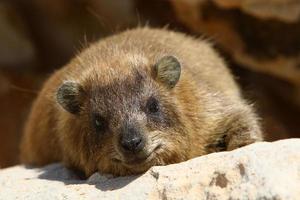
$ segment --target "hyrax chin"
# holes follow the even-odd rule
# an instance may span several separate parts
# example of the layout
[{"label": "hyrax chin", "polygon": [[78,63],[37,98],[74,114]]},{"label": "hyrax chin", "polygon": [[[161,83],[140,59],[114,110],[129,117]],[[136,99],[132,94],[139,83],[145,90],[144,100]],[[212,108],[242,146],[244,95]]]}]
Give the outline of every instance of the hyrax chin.
[{"label": "hyrax chin", "polygon": [[138,28],[102,40],[92,45],[59,71],[55,72],[45,84],[34,104],[25,128],[25,132],[21,147],[21,159],[24,164],[43,165],[53,162],[61,161],[68,167],[82,171],[88,176],[97,171],[117,175],[124,175],[141,173],[155,165],[165,165],[183,161],[212,152],[235,149],[262,139],[259,123],[252,107],[243,100],[230,72],[226,67],[223,61],[207,42],[189,37],[183,34],[160,29]]}]

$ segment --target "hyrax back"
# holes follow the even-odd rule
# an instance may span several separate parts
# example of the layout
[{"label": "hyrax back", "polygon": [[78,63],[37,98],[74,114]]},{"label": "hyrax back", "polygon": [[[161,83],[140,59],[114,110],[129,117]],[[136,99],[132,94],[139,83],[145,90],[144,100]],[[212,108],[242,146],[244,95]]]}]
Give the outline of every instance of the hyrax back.
[{"label": "hyrax back", "polygon": [[207,42],[189,37],[183,34],[160,29],[138,28],[102,40],[92,45],[80,54],[67,65],[53,74],[45,84],[34,104],[25,128],[25,132],[21,147],[21,158],[24,163],[36,165],[44,165],[52,162],[61,161],[67,166],[84,172],[87,177],[96,171],[118,175],[134,174],[143,172],[154,165],[164,165],[184,161],[191,158],[213,152],[234,149],[262,139],[260,128],[256,116],[251,107],[242,98],[236,84],[221,58],[215,52]]}]

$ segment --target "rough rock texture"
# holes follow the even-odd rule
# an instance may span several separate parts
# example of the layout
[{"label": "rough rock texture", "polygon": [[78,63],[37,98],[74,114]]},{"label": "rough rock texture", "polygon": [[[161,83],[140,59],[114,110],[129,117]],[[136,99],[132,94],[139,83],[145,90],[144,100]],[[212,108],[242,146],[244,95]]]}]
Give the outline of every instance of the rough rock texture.
[{"label": "rough rock texture", "polygon": [[154,167],[144,174],[139,176],[123,177],[114,178],[108,175],[102,176],[96,173],[87,180],[78,180],[72,172],[66,169],[59,164],[50,165],[40,169],[28,168],[21,166],[13,167],[0,171],[0,199],[103,199],[286,199],[299,199],[300,195],[300,139],[290,139],[269,143],[266,142],[254,144],[231,152],[226,152],[216,153],[194,159],[183,163],[160,167]]}]

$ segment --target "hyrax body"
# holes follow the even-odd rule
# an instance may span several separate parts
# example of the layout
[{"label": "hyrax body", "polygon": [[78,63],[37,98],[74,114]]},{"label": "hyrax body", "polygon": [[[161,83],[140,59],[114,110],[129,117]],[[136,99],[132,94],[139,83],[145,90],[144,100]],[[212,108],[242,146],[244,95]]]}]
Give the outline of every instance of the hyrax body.
[{"label": "hyrax body", "polygon": [[21,147],[21,159],[23,163],[35,165],[43,165],[53,162],[61,161],[68,167],[83,171],[87,177],[96,171],[118,175],[123,175],[141,173],[155,165],[165,165],[183,161],[212,152],[234,149],[262,139],[260,128],[252,108],[243,100],[230,72],[226,67],[223,61],[207,42],[189,37],[183,34],[164,30],[145,28],[139,28],[124,32],[102,40],[92,45],[80,54],[67,65],[53,74],[45,84],[34,104],[25,128],[25,132]]}]

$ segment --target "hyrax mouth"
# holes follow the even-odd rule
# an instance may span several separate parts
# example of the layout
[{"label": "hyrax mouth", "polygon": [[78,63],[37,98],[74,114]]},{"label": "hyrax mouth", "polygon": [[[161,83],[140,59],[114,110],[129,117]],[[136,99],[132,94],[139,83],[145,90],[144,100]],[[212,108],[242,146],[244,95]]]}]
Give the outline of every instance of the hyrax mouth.
[{"label": "hyrax mouth", "polygon": [[138,166],[151,165],[151,163],[153,159],[156,155],[155,155],[160,148],[161,148],[161,144],[157,144],[152,150],[148,151],[139,152],[138,154],[122,154],[122,156],[113,158],[113,162],[115,162],[123,165],[130,168],[133,167]]}]

